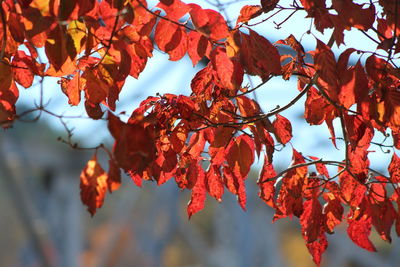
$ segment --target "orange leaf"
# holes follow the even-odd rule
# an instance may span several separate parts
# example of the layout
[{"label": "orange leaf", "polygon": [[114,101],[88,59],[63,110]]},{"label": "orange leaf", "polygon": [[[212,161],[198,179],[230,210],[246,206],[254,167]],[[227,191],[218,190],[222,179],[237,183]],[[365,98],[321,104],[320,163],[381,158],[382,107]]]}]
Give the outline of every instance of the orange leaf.
[{"label": "orange leaf", "polygon": [[104,201],[105,196],[107,189],[107,175],[97,160],[96,154],[95,153],[91,160],[89,160],[87,164],[81,173],[80,178],[81,199],[84,204],[88,207],[88,210],[92,216],[96,213],[96,210],[102,206]]},{"label": "orange leaf", "polygon": [[80,74],[76,74],[72,79],[65,78],[61,78],[61,86],[63,93],[67,96],[69,101],[67,102],[71,105],[75,105],[75,106],[79,104],[81,99],[81,91],[84,86],[84,79],[80,79]]},{"label": "orange leaf", "polygon": [[87,69],[82,75],[82,76],[86,81],[84,89],[85,93],[85,98],[90,102],[94,104],[98,104],[105,100],[108,94],[110,86],[99,76],[99,72],[89,69]]},{"label": "orange leaf", "polygon": [[260,5],[247,5],[243,6],[240,12],[240,14],[236,22],[236,26],[237,25],[240,23],[246,23],[250,20],[261,15],[263,11],[262,10]]}]

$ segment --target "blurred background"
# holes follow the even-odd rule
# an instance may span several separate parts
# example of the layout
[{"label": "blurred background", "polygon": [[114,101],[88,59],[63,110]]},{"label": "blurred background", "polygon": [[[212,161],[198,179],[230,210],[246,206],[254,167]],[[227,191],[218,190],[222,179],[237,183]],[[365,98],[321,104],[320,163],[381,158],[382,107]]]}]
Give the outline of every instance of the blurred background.
[{"label": "blurred background", "polygon": [[[72,130],[72,140],[83,147],[95,146],[102,143],[113,146],[104,120],[94,121],[82,118],[68,120],[68,116],[83,116],[84,106],[69,107],[55,79],[46,78],[25,91],[21,87],[17,110],[21,112],[32,107],[39,98],[41,86],[43,90],[47,109],[63,115],[64,119],[44,114],[39,121],[32,123],[15,122],[12,129],[5,130],[0,137],[0,266],[94,266],[248,266],[313,266],[312,260],[305,246],[297,219],[285,219],[272,224],[273,211],[258,198],[256,182],[261,162],[256,162],[246,183],[248,196],[247,211],[241,210],[234,196],[226,193],[221,204],[208,197],[204,210],[187,219],[186,206],[190,198],[189,192],[179,190],[172,179],[160,188],[148,181],[140,189],[125,175],[120,190],[108,195],[102,208],[92,218],[81,203],[79,192],[79,174],[93,154],[83,150],[72,149],[58,140],[68,138],[65,127]],[[121,93],[117,113],[124,111],[129,115],[145,97],[159,93],[190,94],[190,80],[205,64],[192,68],[190,61],[187,57],[178,62],[168,62],[168,56],[156,50],[139,80],[129,79]],[[378,249],[378,253],[365,252],[347,238],[345,225],[339,225],[334,235],[328,237],[329,247],[323,258],[322,266],[397,266],[400,261],[400,241],[395,237],[391,245],[384,243],[374,232],[371,238]],[[293,122],[293,146],[304,154],[330,159],[343,159],[343,149],[333,148],[325,125],[309,127],[303,119],[304,99],[282,114]],[[254,28],[272,42],[286,38],[291,32],[298,40],[302,39],[307,51],[315,49],[315,37],[303,33],[309,29],[309,21],[304,20],[305,13],[296,13],[278,30],[273,22],[279,23],[289,16],[290,12],[275,17],[268,22]],[[279,78],[274,78],[257,91],[257,98],[265,112],[286,103],[298,94],[296,80],[284,81]],[[246,4],[259,4],[259,1],[226,1],[211,0],[197,2],[201,5],[215,10],[224,9],[233,26],[242,6]],[[275,154],[274,162],[278,171],[287,167],[291,160],[291,147],[287,146]],[[382,163],[389,163],[391,155],[383,153],[377,148],[376,153],[370,152],[370,159],[378,170],[387,173]],[[360,43],[356,32],[347,32],[345,40],[347,44],[368,47],[368,42]],[[246,77],[244,84],[257,85],[260,81],[255,78]],[[331,34],[327,31],[325,36],[318,37],[326,42]],[[105,156],[99,153],[100,161],[106,162]],[[281,1],[281,5],[289,5],[292,1]],[[154,6],[157,1],[148,1],[150,6]],[[289,53],[282,46],[280,53]],[[336,54],[344,50],[335,48]],[[384,136],[376,136],[379,142]]]}]

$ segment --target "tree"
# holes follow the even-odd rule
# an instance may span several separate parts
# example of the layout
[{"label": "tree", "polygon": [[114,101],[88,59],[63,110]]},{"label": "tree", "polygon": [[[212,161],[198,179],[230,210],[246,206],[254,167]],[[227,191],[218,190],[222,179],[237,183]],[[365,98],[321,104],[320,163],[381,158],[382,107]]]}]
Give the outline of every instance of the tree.
[{"label": "tree", "polygon": [[[193,191],[187,210],[189,218],[204,207],[207,193],[220,202],[225,190],[237,196],[240,207],[246,208],[245,181],[256,157],[262,157],[264,162],[258,182],[260,198],[275,210],[274,220],[295,216],[299,218],[306,245],[318,266],[328,245],[326,234],[332,234],[337,225],[345,220],[350,239],[359,246],[370,251],[376,250],[369,238],[373,226],[383,240],[390,242],[392,226],[400,236],[399,190],[400,176],[400,160],[394,151],[387,175],[370,167],[369,155],[373,146],[392,151],[400,148],[400,92],[400,73],[398,68],[400,9],[399,1],[383,0],[358,4],[348,0],[333,0],[330,7],[322,0],[304,0],[282,3],[277,0],[262,0],[258,5],[243,5],[234,26],[221,15],[228,5],[239,1],[216,5],[220,12],[175,0],[162,0],[154,7],[148,6],[145,0],[76,0],[72,1],[4,0],[1,4],[0,120],[4,128],[9,128],[14,120],[23,120],[30,114],[37,112],[36,121],[44,112],[63,120],[64,116],[47,109],[43,99],[29,110],[17,111],[15,106],[21,87],[29,88],[37,78],[42,82],[45,77],[57,77],[70,105],[77,105],[84,100],[87,115],[94,120],[107,120],[109,130],[115,141],[112,150],[101,144],[92,148],[94,154],[81,173],[81,199],[92,215],[102,206],[107,191],[112,192],[120,186],[121,169],[130,176],[136,185],[141,186],[143,180],[155,181],[159,186],[174,177],[178,187]],[[206,60],[206,65],[192,78],[190,95],[167,94],[147,97],[125,122],[114,112],[119,95],[128,75],[138,79],[152,53],[155,45],[173,61],[189,56],[194,66]],[[344,158],[328,159],[303,155],[297,145],[292,143],[292,124],[282,113],[302,98],[306,98],[304,118],[309,125],[326,124],[331,134],[332,146],[344,148]],[[300,12],[313,24],[303,32],[310,34],[320,34],[327,42],[317,39],[315,50],[307,52],[293,34],[273,44],[253,27],[267,23],[283,10],[292,12],[277,27],[288,21],[293,14]],[[296,76],[298,80],[298,95],[283,106],[265,113],[253,93],[276,76],[286,80]],[[345,32],[353,29],[359,31],[376,44],[372,52],[345,45]],[[293,147],[293,163],[278,174],[274,169],[273,158],[279,144]],[[109,156],[108,172],[104,170],[97,158],[100,149]],[[243,80],[251,76],[258,77],[261,82],[255,86],[245,86]],[[62,141],[76,149],[83,149],[72,142],[72,132],[66,127],[68,138]],[[372,137],[379,132],[387,136],[382,143],[375,142]],[[332,49],[334,45],[345,49],[336,60]],[[280,55],[276,46],[284,46],[291,50],[290,54]],[[329,173],[327,166],[335,166],[336,173]],[[322,34],[329,29],[333,32],[329,38]],[[350,57],[357,59],[355,64],[349,64]],[[43,53],[49,62],[42,63]],[[311,55],[312,61],[305,60]]]}]

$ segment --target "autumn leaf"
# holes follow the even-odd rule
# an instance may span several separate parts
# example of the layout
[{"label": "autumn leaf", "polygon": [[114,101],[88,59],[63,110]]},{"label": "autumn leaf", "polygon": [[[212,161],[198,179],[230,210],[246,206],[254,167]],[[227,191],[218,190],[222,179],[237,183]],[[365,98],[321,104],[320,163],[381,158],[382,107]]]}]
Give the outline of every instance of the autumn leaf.
[{"label": "autumn leaf", "polygon": [[203,209],[204,207],[206,196],[205,174],[203,168],[202,170],[201,166],[197,166],[197,171],[198,169],[196,182],[192,190],[192,194],[191,199],[188,205],[187,210],[188,215],[189,219],[190,219],[192,215]]},{"label": "autumn leaf", "polygon": [[184,56],[187,51],[187,35],[182,27],[174,23],[170,22],[166,20],[162,20],[156,25],[155,36],[155,41],[159,48],[163,51],[169,54],[169,59],[173,61],[179,60]]},{"label": "autumn leaf", "polygon": [[273,10],[276,6],[279,1],[280,0],[261,0],[261,5],[264,12],[268,12]]},{"label": "autumn leaf", "polygon": [[190,7],[186,4],[179,0],[169,0],[167,1],[160,1],[157,6],[158,7],[162,9],[167,13],[166,17],[172,20],[176,21],[180,19],[183,16],[190,11]]},{"label": "autumn leaf", "polygon": [[262,14],[262,10],[260,5],[245,5],[247,6],[243,6],[240,12],[240,14],[236,22],[236,26],[237,25],[240,23],[246,23],[250,20]]},{"label": "autumn leaf", "polygon": [[393,183],[399,183],[400,181],[400,159],[395,152],[393,154],[388,170],[390,174],[390,178]]},{"label": "autumn leaf", "polygon": [[253,164],[254,158],[254,142],[248,135],[242,135],[231,141],[233,142],[228,146],[226,154],[226,158],[229,166],[233,171],[238,178],[245,179],[249,173],[251,165]]},{"label": "autumn leaf", "polygon": [[75,106],[79,104],[81,100],[81,91],[85,86],[85,79],[80,78],[80,74],[75,74],[72,79],[65,78],[61,78],[61,87],[63,92],[68,98],[70,100],[67,102],[71,105],[75,105]]},{"label": "autumn leaf", "polygon": [[80,181],[81,197],[82,201],[88,208],[88,210],[92,216],[96,213],[96,210],[102,206],[104,201],[107,188],[107,173],[103,169],[97,160],[96,154],[95,153],[91,160],[89,160],[86,166],[83,170],[80,177]]},{"label": "autumn leaf", "polygon": [[156,157],[156,148],[151,136],[151,130],[148,129],[139,124],[123,123],[116,117],[109,112],[108,119],[108,127],[115,140],[115,143],[113,152],[118,165],[127,172],[139,173],[143,172],[146,168]]},{"label": "autumn leaf", "polygon": [[333,8],[337,11],[338,15],[336,18],[338,18],[345,29],[349,29],[349,27],[354,27],[361,30],[366,30],[370,28],[374,22],[375,14],[375,8],[372,4],[367,8],[363,10],[362,6],[354,3],[350,0],[333,0],[332,3]]},{"label": "autumn leaf", "polygon": [[[377,175],[375,156],[391,147],[400,148],[400,70],[395,64],[400,48],[397,38],[400,32],[400,8],[395,1],[377,1],[369,3],[347,0],[299,0],[292,13],[285,13],[278,0],[262,0],[257,3],[237,5],[236,14],[222,12],[228,5],[217,6],[218,11],[180,0],[160,0],[154,6],[144,0],[73,0],[69,1],[7,0],[2,2],[0,30],[0,123],[3,128],[10,128],[14,120],[35,121],[43,114],[56,117],[63,123],[68,133],[68,144],[74,138],[72,129],[68,127],[71,116],[54,111],[47,103],[47,81],[55,77],[69,104],[78,107],[84,92],[83,105],[89,118],[100,121],[107,110],[108,130],[114,142],[110,149],[104,145],[95,146],[95,151],[107,151],[109,170],[103,169],[95,153],[81,173],[81,197],[92,216],[102,206],[107,189],[110,193],[121,186],[121,169],[140,187],[146,181],[153,181],[159,186],[174,181],[179,188],[191,191],[191,198],[187,208],[188,218],[204,208],[207,193],[221,203],[225,190],[234,195],[244,211],[247,204],[246,181],[256,156],[264,160],[258,181],[259,197],[276,211],[272,221],[295,216],[299,218],[303,237],[316,265],[320,265],[322,257],[328,246],[326,233],[333,234],[338,224],[347,223],[347,234],[355,244],[369,251],[376,250],[370,239],[372,225],[383,241],[391,242],[392,226],[400,235],[399,158],[394,151],[388,166],[388,177]],[[125,83],[129,76],[138,79],[156,49],[168,55],[169,59],[198,67],[190,82],[190,93],[183,95],[161,92],[147,98],[127,117],[124,111],[131,108],[118,105],[118,100],[125,104]],[[292,136],[303,130],[282,114],[295,107],[305,94],[304,119],[309,124],[327,128],[334,148],[343,149],[342,158],[304,156],[293,147],[292,162],[277,175],[274,161],[282,146],[297,141]],[[297,32],[290,31],[292,18],[301,9],[322,37],[316,40],[315,51],[305,52],[303,40],[295,38],[313,30],[307,26]],[[294,99],[286,99],[283,106],[276,105],[273,98],[258,100],[265,93],[285,93],[273,84],[279,79],[287,80],[296,78],[298,94]],[[375,38],[367,53],[345,43],[353,28],[363,32],[358,41]],[[286,39],[271,43],[267,25],[279,28],[284,24],[289,31]],[[16,105],[20,90],[24,87],[24,103],[28,102],[33,86],[40,88],[40,98],[30,102],[34,106]],[[139,90],[148,91],[159,77],[153,75]],[[373,142],[376,131],[387,137],[381,142]],[[287,16],[276,23],[270,18],[279,13]],[[333,47],[334,42],[342,52],[336,59]],[[230,28],[229,17],[237,19],[235,28]],[[271,113],[276,116],[274,122],[270,122]],[[348,211],[347,218],[343,223],[344,211]],[[257,22],[252,25],[248,22],[256,18]],[[81,149],[72,142],[71,147]],[[325,36],[327,28],[331,37]]]},{"label": "autumn leaf", "polygon": [[117,164],[114,159],[110,158],[109,161],[109,170],[107,174],[107,183],[109,192],[111,193],[119,188],[121,184],[121,175],[119,166]]},{"label": "autumn leaf", "polygon": [[354,243],[362,248],[372,252],[376,252],[377,251],[375,247],[371,241],[370,242],[369,236],[371,232],[372,222],[371,218],[369,217],[362,216],[361,218],[357,219],[348,219],[348,223],[349,223],[347,230],[348,235],[350,238]]},{"label": "autumn leaf", "polygon": [[336,63],[334,55],[330,48],[325,44],[319,40],[317,38],[317,47],[315,51],[315,57],[314,55],[315,63],[315,67],[318,74],[320,78],[324,80],[327,84],[331,86],[336,87],[338,83],[337,76],[336,67]]},{"label": "autumn leaf", "polygon": [[302,230],[304,238],[307,243],[311,243],[317,240],[320,235],[321,229],[323,222],[322,207],[317,198],[313,198],[309,200],[306,200],[303,204],[303,208],[304,210],[300,218],[300,223],[302,227]]},{"label": "autumn leaf", "polygon": [[197,31],[201,33],[205,36],[213,40],[217,41],[225,38],[229,35],[229,31],[225,20],[222,15],[215,11],[210,9],[202,9],[199,5],[195,4],[189,4],[191,9],[190,14],[192,21],[195,26]]},{"label": "autumn leaf", "polygon": [[50,62],[55,69],[56,71],[61,70],[61,69],[66,61],[68,56],[67,49],[67,43],[66,39],[65,32],[62,31],[60,27],[55,27],[55,29],[49,33],[48,37],[46,41],[45,50],[47,56]]},{"label": "autumn leaf", "polygon": [[264,163],[261,171],[259,177],[258,182],[259,188],[260,186],[259,196],[265,203],[271,207],[275,207],[275,199],[274,201],[275,195],[275,180],[268,180],[268,179],[276,177],[276,173],[272,165],[268,160],[266,156],[264,158]]},{"label": "autumn leaf", "polygon": [[207,192],[218,201],[220,202],[222,201],[222,197],[224,193],[223,181],[222,180],[221,172],[218,165],[211,165],[206,173],[206,184]]},{"label": "autumn leaf", "polygon": [[14,78],[16,82],[23,86],[24,88],[28,88],[32,85],[34,78],[34,74],[31,68],[35,68],[36,66],[32,59],[33,58],[28,57],[24,51],[18,51],[14,57],[12,61],[12,65],[14,66],[13,71]]},{"label": "autumn leaf", "polygon": [[205,56],[209,58],[212,49],[212,45],[206,37],[196,31],[191,31],[188,35],[188,47],[187,51],[190,58],[192,60],[193,66],[197,65],[198,62]]},{"label": "autumn leaf", "polygon": [[239,62],[233,59],[229,58],[227,54],[225,49],[218,47],[211,52],[211,60],[214,70],[215,70],[222,87],[230,90],[235,91],[239,89],[242,83],[243,79],[243,70]]},{"label": "autumn leaf", "polygon": [[254,31],[250,30],[250,35],[243,34],[241,35],[242,39],[241,50],[241,59],[245,69],[248,74],[253,75],[259,75],[263,79],[269,78],[269,75],[279,75],[281,72],[280,57],[277,48],[272,45],[268,40]]},{"label": "autumn leaf", "polygon": [[275,132],[277,138],[280,143],[285,144],[289,142],[291,140],[292,136],[292,127],[290,121],[281,115],[277,114],[276,117],[276,119],[272,122]]},{"label": "autumn leaf", "polygon": [[344,209],[339,199],[336,198],[334,194],[330,193],[325,193],[324,197],[327,202],[326,203],[323,207],[323,213],[325,217],[325,226],[327,230],[328,233],[333,233],[336,226],[342,222]]}]

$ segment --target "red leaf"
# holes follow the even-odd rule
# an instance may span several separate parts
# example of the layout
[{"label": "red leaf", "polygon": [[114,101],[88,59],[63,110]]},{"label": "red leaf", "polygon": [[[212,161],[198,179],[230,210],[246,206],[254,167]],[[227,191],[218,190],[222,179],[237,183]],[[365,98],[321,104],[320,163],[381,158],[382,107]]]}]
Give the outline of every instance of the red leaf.
[{"label": "red leaf", "polygon": [[243,6],[240,12],[240,14],[236,22],[236,26],[237,25],[240,23],[246,23],[250,20],[261,15],[263,11],[262,10],[260,5],[247,5]]},{"label": "red leaf", "polygon": [[339,175],[339,180],[341,193],[343,200],[347,202],[351,207],[358,207],[363,199],[365,194],[366,190],[365,186],[360,183],[361,182],[355,180],[353,176],[351,176],[348,172],[344,172]]},{"label": "red leaf", "polygon": [[[303,199],[302,199],[305,183],[305,179],[308,173],[308,169],[306,165],[289,170],[282,179],[282,185],[278,196],[276,213],[273,220],[274,221],[281,218],[294,215],[300,217],[303,212]],[[304,157],[298,152],[293,148],[292,166],[305,163]]]},{"label": "red leaf", "polygon": [[302,227],[302,231],[304,239],[305,239],[306,243],[310,243],[316,241],[320,235],[322,224],[323,226],[322,208],[317,198],[311,198],[313,199],[307,200],[303,203],[303,212],[300,218],[300,223]]},{"label": "red leaf", "polygon": [[77,0],[72,0],[68,1],[60,1],[59,7],[58,10],[58,16],[61,21],[75,20],[78,19],[78,9]]},{"label": "red leaf", "polygon": [[33,65],[32,58],[27,56],[24,51],[18,51],[14,57],[12,61],[13,68],[14,80],[25,88],[29,88],[32,84],[33,83],[34,75],[31,69],[36,67],[37,66]]},{"label": "red leaf", "polygon": [[206,197],[205,175],[204,171],[201,167],[197,165],[198,170],[197,175],[197,179],[192,191],[191,199],[188,205],[187,210],[189,220],[191,216],[204,208]]},{"label": "red leaf", "polygon": [[390,174],[390,178],[392,183],[400,183],[400,158],[396,155],[398,154],[394,153],[391,160],[388,170]]},{"label": "red leaf", "polygon": [[238,184],[237,192],[239,205],[240,205],[243,210],[246,211],[246,205],[247,199],[245,183],[243,179],[238,178],[237,180]]},{"label": "red leaf", "polygon": [[321,234],[318,239],[318,240],[315,241],[310,243],[306,243],[306,245],[309,251],[313,258],[314,263],[318,266],[320,266],[323,252],[324,253],[328,246],[328,243],[325,234]]},{"label": "red leaf", "polygon": [[94,104],[89,101],[85,101],[85,109],[89,117],[95,120],[101,119],[104,113],[101,108],[100,104]]},{"label": "red leaf", "polygon": [[360,247],[372,252],[376,252],[377,251],[375,247],[371,241],[369,240],[369,236],[371,232],[372,222],[371,223],[371,218],[369,217],[362,216],[361,218],[357,219],[348,219],[348,224],[347,232],[350,238],[356,245],[360,246]]},{"label": "red leaf", "polygon": [[257,115],[260,113],[260,108],[257,102],[252,99],[251,99],[246,96],[240,96],[236,98],[238,107],[239,107],[240,113],[241,113],[243,117],[249,117]]},{"label": "red leaf", "polygon": [[276,6],[279,1],[280,0],[261,0],[261,5],[264,13],[265,11],[266,13],[273,10]]},{"label": "red leaf", "polygon": [[327,201],[323,208],[323,212],[326,218],[325,224],[326,228],[329,233],[333,233],[336,226],[342,222],[344,209],[339,199],[336,198],[333,193],[327,193],[323,195],[325,196],[324,197]]},{"label": "red leaf", "polygon": [[[327,178],[331,177],[329,175],[329,174],[328,170],[325,164],[320,163],[316,163],[316,168],[319,175],[322,175],[326,177]],[[311,159],[315,161],[317,161],[321,159],[316,157],[310,156]]]},{"label": "red leaf", "polygon": [[88,162],[81,174],[80,177],[81,201],[88,207],[88,210],[92,216],[96,213],[96,210],[102,206],[104,201],[105,196],[107,189],[107,174],[98,162],[95,154]]},{"label": "red leaf", "polygon": [[121,183],[121,175],[119,166],[117,164],[114,159],[110,159],[109,162],[109,168],[107,180],[108,189],[110,193],[116,190],[120,187]]},{"label": "red leaf", "polygon": [[243,70],[240,64],[236,60],[229,58],[227,54],[226,55],[226,50],[220,47],[218,47],[211,52],[211,60],[213,67],[217,74],[219,80],[223,88],[234,91],[234,92],[240,88],[243,80]]},{"label": "red leaf", "polygon": [[204,133],[203,131],[199,131],[201,132],[197,132],[192,135],[189,141],[189,144],[187,148],[188,153],[194,158],[199,158],[204,149],[205,144]]},{"label": "red leaf", "polygon": [[72,79],[70,79],[62,77],[61,80],[61,87],[63,92],[68,98],[68,103],[75,106],[79,104],[81,100],[81,91],[84,86],[84,80],[80,78],[80,74],[75,74]]},{"label": "red leaf", "polygon": [[291,140],[292,136],[292,127],[290,121],[284,117],[278,114],[277,113],[276,118],[273,123],[273,125],[275,132],[277,138],[280,143],[285,144],[289,142]]},{"label": "red leaf", "polygon": [[329,104],[322,95],[320,95],[317,89],[313,87],[312,87],[308,90],[307,94],[307,98],[305,104],[305,109],[304,116],[307,122],[312,125],[317,125],[322,124],[326,117],[326,113],[330,110],[328,109],[329,105]]},{"label": "red leaf", "polygon": [[215,41],[226,38],[230,34],[225,20],[222,15],[215,11],[210,9],[202,9],[199,5],[195,4],[188,4],[191,8],[190,14],[192,21],[195,26],[197,31],[210,38]]},{"label": "red leaf", "polygon": [[[85,93],[85,98],[90,102],[94,104],[98,104],[105,100],[109,92],[110,87],[108,83],[101,79],[101,75],[99,72],[88,69],[82,74],[82,78],[86,80],[84,89]],[[79,87],[74,89],[78,91]],[[75,81],[78,83],[79,81],[80,80]]]},{"label": "red leaf", "polygon": [[233,139],[227,149],[226,155],[226,159],[230,168],[239,179],[245,179],[250,171],[250,168],[254,161],[254,140],[247,135],[242,135],[234,139]]},{"label": "red leaf", "polygon": [[163,51],[169,54],[169,60],[176,61],[182,58],[185,54],[187,50],[187,35],[183,28],[176,24],[166,20],[160,20],[156,26],[155,35],[155,41],[159,48]]},{"label": "red leaf", "polygon": [[336,69],[336,63],[335,58],[333,53],[329,47],[319,40],[317,38],[317,48],[316,48],[314,57],[315,63],[315,67],[320,78],[322,79],[331,86],[336,87],[338,83]]},{"label": "red leaf", "polygon": [[247,73],[251,75],[257,75],[264,79],[268,78],[271,74],[273,75],[277,75],[281,74],[280,56],[276,47],[275,47],[265,38],[254,31],[250,30],[250,35],[242,34],[241,57],[242,62]]},{"label": "red leaf", "polygon": [[172,20],[177,21],[183,16],[188,13],[190,10],[190,6],[186,4],[179,0],[169,0],[167,1],[159,1],[161,2],[157,4],[157,7],[161,8],[167,13],[166,17]]},{"label": "red leaf", "polygon": [[243,210],[246,210],[246,190],[244,180],[242,177],[237,177],[234,172],[231,171],[229,167],[225,166],[224,167],[223,172],[224,176],[223,177],[226,188],[227,187],[230,192],[238,196],[238,201],[240,205]]},{"label": "red leaf", "polygon": [[337,11],[338,15],[337,17],[340,21],[344,28],[354,27],[361,30],[367,30],[371,28],[374,22],[375,16],[375,7],[371,4],[368,9],[362,9],[363,6],[354,3],[350,0],[333,0],[332,3],[333,8]]},{"label": "red leaf", "polygon": [[148,165],[154,161],[156,157],[156,149],[153,134],[151,129],[142,127],[142,125],[130,123],[126,124],[122,122],[116,117],[110,113],[108,115],[108,126],[111,133],[115,140],[114,149],[113,151],[115,159],[120,167],[127,172],[140,173],[144,171]]},{"label": "red leaf", "polygon": [[[397,213],[394,208],[392,202],[387,198],[386,193],[385,184],[374,183],[371,186],[369,194],[369,206],[370,214],[372,218],[372,222],[377,232],[381,237],[384,241],[391,242],[391,229],[397,217]],[[382,177],[376,177],[377,180],[381,182],[386,182],[386,179]]]},{"label": "red leaf", "polygon": [[209,57],[212,49],[212,45],[206,37],[196,31],[191,31],[188,35],[188,54],[191,60],[192,60],[193,66],[197,65],[198,62],[205,56]]},{"label": "red leaf", "polygon": [[214,85],[214,71],[211,64],[209,63],[206,67],[199,71],[192,80],[191,83],[191,88],[193,93],[198,96],[204,99],[205,100],[211,100],[211,96],[213,91]]},{"label": "red leaf", "polygon": [[61,70],[68,57],[67,48],[66,36],[64,32],[62,31],[60,26],[56,26],[48,35],[48,37],[46,41],[45,50],[46,55],[48,58],[50,63],[54,68],[57,71]]},{"label": "red leaf", "polygon": [[209,191],[210,196],[214,197],[217,201],[221,202],[224,191],[223,183],[221,175],[219,168],[219,166],[215,165],[210,165],[210,166],[206,174],[206,186],[208,193]]},{"label": "red leaf", "polygon": [[258,180],[258,184],[260,188],[259,195],[260,198],[268,205],[272,207],[275,207],[275,203],[274,199],[275,195],[275,185],[276,181],[274,180],[268,181],[268,179],[276,177],[276,173],[271,163],[268,162],[268,159],[265,155],[264,159],[264,163]]}]

